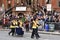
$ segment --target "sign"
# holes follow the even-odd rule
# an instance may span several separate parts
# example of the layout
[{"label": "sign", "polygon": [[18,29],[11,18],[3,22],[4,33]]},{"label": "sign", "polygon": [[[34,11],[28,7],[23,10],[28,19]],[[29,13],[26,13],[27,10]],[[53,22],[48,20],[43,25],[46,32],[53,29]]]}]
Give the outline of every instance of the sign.
[{"label": "sign", "polygon": [[16,7],[16,11],[26,11],[26,7]]},{"label": "sign", "polygon": [[47,11],[51,11],[52,9],[51,10],[52,6],[51,4],[47,4]]}]

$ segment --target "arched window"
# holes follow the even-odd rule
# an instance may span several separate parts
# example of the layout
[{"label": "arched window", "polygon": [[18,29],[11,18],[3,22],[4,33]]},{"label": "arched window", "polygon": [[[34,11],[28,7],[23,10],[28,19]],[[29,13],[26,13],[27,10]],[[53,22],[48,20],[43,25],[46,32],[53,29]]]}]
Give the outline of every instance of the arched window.
[{"label": "arched window", "polygon": [[26,0],[27,4],[27,5],[31,5],[31,1],[33,0]]},{"label": "arched window", "polygon": [[11,0],[7,0],[7,4],[8,8],[11,8]]}]

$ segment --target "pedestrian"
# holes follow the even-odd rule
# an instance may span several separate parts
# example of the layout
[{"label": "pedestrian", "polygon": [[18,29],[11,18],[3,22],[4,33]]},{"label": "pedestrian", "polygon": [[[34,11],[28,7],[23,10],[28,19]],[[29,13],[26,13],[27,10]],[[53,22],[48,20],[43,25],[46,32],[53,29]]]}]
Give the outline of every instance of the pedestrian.
[{"label": "pedestrian", "polygon": [[13,37],[14,36],[15,30],[15,29],[18,24],[16,20],[12,20],[10,27],[11,31],[8,33],[10,36],[11,32]]},{"label": "pedestrian", "polygon": [[25,24],[26,32],[30,31],[29,30],[29,21],[27,20],[26,19]]},{"label": "pedestrian", "polygon": [[38,23],[36,19],[33,19],[33,24],[32,29],[33,29],[32,33],[31,38],[34,38],[34,34],[36,37],[36,39],[40,38],[39,34],[38,33]]}]

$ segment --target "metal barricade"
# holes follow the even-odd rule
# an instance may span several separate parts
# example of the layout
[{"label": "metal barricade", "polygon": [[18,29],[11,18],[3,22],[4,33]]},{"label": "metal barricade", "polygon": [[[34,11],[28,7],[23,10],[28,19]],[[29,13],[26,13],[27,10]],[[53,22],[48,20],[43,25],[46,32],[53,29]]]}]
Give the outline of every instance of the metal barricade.
[{"label": "metal barricade", "polygon": [[[53,31],[60,30],[60,22],[46,22],[45,25],[47,23],[49,26],[49,31]],[[44,28],[45,30],[45,26],[44,24]]]}]

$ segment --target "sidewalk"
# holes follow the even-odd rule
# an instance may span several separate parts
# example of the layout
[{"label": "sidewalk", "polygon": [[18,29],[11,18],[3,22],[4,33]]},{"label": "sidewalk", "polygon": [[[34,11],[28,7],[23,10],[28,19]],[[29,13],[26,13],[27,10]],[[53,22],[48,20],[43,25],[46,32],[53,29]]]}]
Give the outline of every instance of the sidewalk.
[{"label": "sidewalk", "polygon": [[[60,35],[60,33],[58,31],[52,32],[41,31],[37,31],[41,34],[47,34],[56,35]],[[0,29],[0,31],[10,31],[10,29]],[[33,30],[28,31],[31,33],[32,31]]]}]

